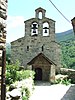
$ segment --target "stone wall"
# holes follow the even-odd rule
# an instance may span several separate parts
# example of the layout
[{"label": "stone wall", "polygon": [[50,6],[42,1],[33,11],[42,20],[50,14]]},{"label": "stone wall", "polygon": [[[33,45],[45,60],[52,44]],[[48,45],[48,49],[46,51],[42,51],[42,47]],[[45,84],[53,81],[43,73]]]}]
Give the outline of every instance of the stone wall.
[{"label": "stone wall", "polygon": [[75,83],[75,70],[73,69],[61,68],[60,70],[61,74],[66,75],[68,75],[68,78],[71,79],[72,83]]},{"label": "stone wall", "polygon": [[[45,37],[41,36],[43,37],[36,36],[38,37],[29,37],[25,36],[25,37],[19,39],[11,43],[11,52],[12,56],[10,57],[12,57],[12,61],[16,61],[14,60],[17,59],[20,61],[21,65],[26,66],[26,64],[39,54],[41,52],[47,57],[51,60],[57,64],[57,67],[61,67],[61,62],[60,64],[61,60],[61,57],[60,59],[61,55],[60,45],[53,41],[52,43],[51,38],[52,37]],[[27,50],[27,46],[29,46],[29,50]],[[43,47],[43,52],[42,49],[42,45]]]},{"label": "stone wall", "polygon": [[[0,88],[0,95],[1,97],[0,97],[0,100],[5,100],[5,97],[4,96],[5,96],[4,86],[3,85],[4,84],[4,79],[2,77],[4,77],[5,78],[5,76],[2,76],[5,75],[5,66],[4,66],[5,64],[3,64],[3,63],[5,63],[5,54],[3,58],[3,53],[5,51],[5,43],[6,43],[6,19],[7,19],[7,0],[0,0],[0,86],[1,88]],[[3,61],[4,61],[4,62]],[[3,62],[3,63],[2,63]],[[3,64],[3,65],[2,65]]]},{"label": "stone wall", "polygon": [[1,49],[5,48],[6,36],[6,26],[7,12],[7,0],[0,0],[0,49]]}]

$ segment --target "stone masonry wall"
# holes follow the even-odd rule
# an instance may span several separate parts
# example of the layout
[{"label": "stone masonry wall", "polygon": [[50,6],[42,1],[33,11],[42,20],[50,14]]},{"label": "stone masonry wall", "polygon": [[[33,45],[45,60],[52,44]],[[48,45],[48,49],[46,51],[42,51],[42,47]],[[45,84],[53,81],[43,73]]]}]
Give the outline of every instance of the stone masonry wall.
[{"label": "stone masonry wall", "polygon": [[[37,17],[29,19],[25,21],[24,20],[25,26],[25,36],[22,38],[18,39],[15,41],[11,42],[11,52],[12,56],[11,57],[13,58],[11,58],[13,62],[17,59],[20,61],[21,65],[25,66],[26,68],[26,64],[29,62],[40,53],[42,53],[51,60],[58,66],[56,67],[61,67],[60,55],[61,53],[60,46],[57,42],[56,44],[55,37],[55,21],[44,16],[42,19],[36,18]],[[38,35],[36,36],[31,36],[32,24],[34,22],[38,23]],[[43,23],[46,22],[47,22],[49,26],[49,35],[47,36],[43,36]],[[28,48],[30,50],[27,50],[27,46]],[[44,9],[43,11],[45,11]],[[43,47],[43,51],[42,49]],[[37,12],[36,13],[37,15]]]},{"label": "stone masonry wall", "polygon": [[[30,61],[41,52],[45,54],[46,58],[47,56],[48,58],[56,63],[58,67],[61,67],[61,65],[60,61],[61,63],[60,58],[61,60],[60,56],[61,54],[60,47],[56,42],[52,42],[50,37],[40,37],[36,36],[38,37],[26,37],[16,40],[18,41],[12,42],[11,46],[12,52],[11,50],[12,56],[12,58],[13,62],[15,58],[15,60],[18,59],[21,63],[21,65],[26,66],[26,64]],[[29,51],[27,51],[27,46],[29,46]],[[42,45],[43,47],[44,50],[42,52]]]},{"label": "stone masonry wall", "polygon": [[[3,61],[2,55],[4,48],[5,50],[6,37],[6,32],[7,34],[6,30],[6,26],[7,12],[7,0],[0,0],[0,96],[4,94],[3,93],[1,90],[4,88],[1,89],[2,78],[1,75],[6,73],[2,73],[2,70],[4,70],[2,67],[2,59]],[[6,100],[4,98],[6,97],[0,97],[0,100]],[[4,56],[4,58],[5,58],[5,57]],[[1,92],[2,92],[2,93],[1,94]]]}]

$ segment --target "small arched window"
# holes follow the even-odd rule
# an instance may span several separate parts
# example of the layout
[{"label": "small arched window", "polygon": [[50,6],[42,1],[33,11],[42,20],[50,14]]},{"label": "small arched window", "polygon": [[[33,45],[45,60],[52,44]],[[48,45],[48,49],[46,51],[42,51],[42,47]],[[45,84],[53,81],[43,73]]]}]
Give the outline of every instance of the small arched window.
[{"label": "small arched window", "polygon": [[42,12],[40,10],[39,15],[39,19],[42,19]]},{"label": "small arched window", "polygon": [[38,24],[35,22],[32,23],[31,32],[32,37],[33,36],[37,36],[38,34]]},{"label": "small arched window", "polygon": [[27,51],[29,51],[29,46],[27,46]]},{"label": "small arched window", "polygon": [[42,46],[42,51],[44,51],[44,46]]},{"label": "small arched window", "polygon": [[43,22],[43,36],[49,36],[49,25],[46,21],[44,24]]}]

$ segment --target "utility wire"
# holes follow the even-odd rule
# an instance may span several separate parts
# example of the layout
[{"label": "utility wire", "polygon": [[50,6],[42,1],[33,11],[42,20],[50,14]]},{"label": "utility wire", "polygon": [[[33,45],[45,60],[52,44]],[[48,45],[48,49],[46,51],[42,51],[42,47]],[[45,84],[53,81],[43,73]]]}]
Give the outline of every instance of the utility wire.
[{"label": "utility wire", "polygon": [[69,23],[71,23],[64,15],[55,5],[51,0],[49,0],[50,2],[57,10]]}]

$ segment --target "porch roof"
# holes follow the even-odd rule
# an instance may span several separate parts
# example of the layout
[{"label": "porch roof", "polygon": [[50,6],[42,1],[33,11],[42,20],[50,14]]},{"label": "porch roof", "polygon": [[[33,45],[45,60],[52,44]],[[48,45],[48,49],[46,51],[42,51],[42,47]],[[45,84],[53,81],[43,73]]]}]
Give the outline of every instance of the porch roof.
[{"label": "porch roof", "polygon": [[47,57],[42,53],[40,53],[29,62],[26,64],[30,65],[34,64],[35,61],[38,57],[42,57],[41,56],[51,64],[56,65],[54,62]]}]

